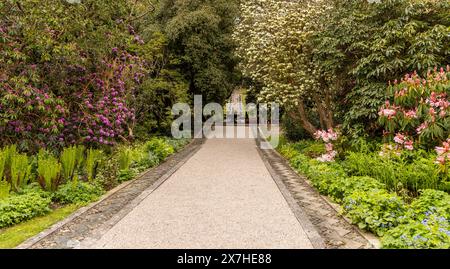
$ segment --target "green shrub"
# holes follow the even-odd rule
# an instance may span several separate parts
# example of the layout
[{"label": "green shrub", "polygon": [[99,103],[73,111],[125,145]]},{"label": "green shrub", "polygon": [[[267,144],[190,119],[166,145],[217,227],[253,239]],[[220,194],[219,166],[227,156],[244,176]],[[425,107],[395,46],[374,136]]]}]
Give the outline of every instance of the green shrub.
[{"label": "green shrub", "polygon": [[306,141],[301,141],[294,144],[293,143],[293,148],[299,152],[311,158],[316,158],[326,153],[326,149],[324,144],[321,142],[310,140],[304,140]]},{"label": "green shrub", "polygon": [[116,153],[108,158],[106,158],[98,168],[97,174],[95,180],[97,182],[102,183],[100,184],[106,188],[104,189],[111,189],[115,187],[119,182],[118,178],[119,176],[119,168],[118,157]]},{"label": "green shrub", "polygon": [[92,184],[80,181],[78,182],[69,182],[61,186],[54,194],[53,199],[58,202],[64,204],[86,204],[95,200],[99,198],[104,192],[101,186],[97,184]]},{"label": "green shrub", "polygon": [[133,149],[131,151],[131,167],[135,169],[138,172],[144,171],[146,169],[154,165],[153,159],[153,155],[149,154],[145,149],[146,148],[142,145],[138,145]]},{"label": "green shrub", "polygon": [[446,218],[450,220],[450,195],[442,191],[434,190],[422,190],[419,197],[412,202],[410,206],[415,219],[422,219],[432,214],[437,214]]},{"label": "green shrub", "polygon": [[126,170],[120,170],[118,176],[118,182],[120,183],[131,180],[132,179],[138,174],[138,173],[139,172],[134,169],[128,169]]},{"label": "green shrub", "polygon": [[189,139],[167,139],[167,144],[171,146],[174,150],[176,152],[177,152],[186,146],[190,141]]},{"label": "green shrub", "polygon": [[11,189],[11,185],[7,182],[3,180],[0,180],[0,199],[3,199],[8,197]]},{"label": "green shrub", "polygon": [[450,249],[450,219],[441,216],[437,214],[432,214],[421,220],[412,220],[405,224],[400,225],[386,232],[381,241],[383,248],[394,249]]},{"label": "green shrub", "polygon": [[363,153],[349,152],[345,160],[342,164],[348,174],[354,176],[367,176],[375,178],[387,186],[388,189],[398,191],[406,189],[416,194],[422,189],[442,189],[444,185],[437,166],[434,162],[434,158],[424,158],[419,155],[411,159],[411,156],[403,156],[387,158],[374,153]]},{"label": "green shrub", "polygon": [[47,191],[53,191],[57,189],[61,176],[61,165],[55,157],[41,149],[38,155],[38,163],[37,167],[38,177],[38,181],[42,188]]},{"label": "green shrub", "polygon": [[328,164],[319,162],[314,160],[309,160],[309,166],[305,174],[310,178],[313,184],[318,190],[321,193],[325,195],[330,195],[330,188],[335,181],[341,180],[347,176],[345,172],[342,167],[335,163]]},{"label": "green shrub", "polygon": [[82,146],[73,146],[71,147],[65,148],[61,154],[60,161],[61,159],[62,169],[62,173],[63,179],[67,182],[72,180],[76,180],[78,179],[78,175],[76,174],[77,170],[77,168],[81,167],[81,166],[84,161],[84,155],[83,157],[84,147]]},{"label": "green shrub", "polygon": [[31,175],[31,165],[29,162],[29,157],[23,154],[17,154],[17,153],[11,156],[10,169],[10,182],[12,187],[15,191],[19,191],[29,182]]},{"label": "green shrub", "polygon": [[50,200],[53,196],[53,193],[45,190],[36,182],[32,182],[34,183],[29,184],[21,190],[20,194],[28,194],[32,193],[37,194],[44,198],[50,198]]},{"label": "green shrub", "polygon": [[394,194],[389,193],[385,190],[374,189],[370,191],[356,191],[343,199],[344,210],[345,210],[349,218],[362,229],[366,229],[375,233],[381,236],[388,230],[400,224],[405,217],[407,209],[401,198]]},{"label": "green shrub", "polygon": [[148,167],[152,167],[156,166],[161,162],[157,155],[152,152],[149,152],[148,154],[147,163]]},{"label": "green shrub", "polygon": [[98,167],[102,159],[104,158],[103,153],[101,150],[96,150],[91,148],[87,151],[87,155],[85,163],[85,167],[88,181],[91,182],[95,179],[97,172]]},{"label": "green shrub", "polygon": [[120,171],[124,171],[129,170],[130,167],[132,162],[132,151],[130,148],[124,147],[119,150],[118,157],[119,169]]},{"label": "green shrub", "polygon": [[[450,230],[449,226],[450,214],[450,195],[445,192],[432,189],[418,190],[427,186],[436,187],[434,164],[430,163],[431,158],[425,152],[417,152],[413,154],[390,158],[383,158],[377,154],[370,152],[372,146],[368,144],[359,152],[350,152],[344,162],[338,163],[321,163],[300,152],[311,147],[311,142],[298,142],[300,143],[282,145],[279,149],[280,153],[286,158],[294,169],[307,176],[320,193],[328,195],[343,206],[345,212],[350,219],[362,229],[369,230],[383,237],[382,242],[384,248],[450,248]],[[387,185],[392,189],[408,188],[419,192],[420,196],[412,201],[411,205],[406,205],[400,197],[387,191]],[[373,175],[378,178],[371,177],[367,175]],[[349,177],[347,173],[354,175]]]},{"label": "green shrub", "polygon": [[50,210],[49,206],[52,200],[48,197],[43,197],[37,192],[28,192],[21,195],[12,195],[0,201],[0,228],[2,228],[16,224],[33,218],[34,217],[41,216],[51,211]]},{"label": "green shrub", "polygon": [[153,138],[145,144],[145,148],[147,152],[151,152],[155,154],[158,158],[161,161],[167,158],[167,157],[175,152],[173,147],[163,139],[161,138]]},{"label": "green shrub", "polygon": [[[309,174],[310,164],[311,160],[306,156],[302,154],[301,154],[294,150],[293,153],[294,154],[289,160],[290,165],[299,172],[304,174],[307,175]],[[291,153],[286,153],[289,154],[293,154]]]},{"label": "green shrub", "polygon": [[295,149],[293,148],[291,144],[285,144],[287,145],[282,145],[279,147],[279,151],[282,156],[283,156],[288,160],[290,160],[297,156],[300,153]]},{"label": "green shrub", "polygon": [[10,175],[11,161],[13,156],[17,154],[17,149],[16,145],[11,145],[6,147],[1,151],[2,153],[1,154],[3,157],[3,176],[5,177],[9,177]]},{"label": "green shrub", "polygon": [[361,191],[366,192],[375,189],[383,189],[386,187],[381,183],[375,179],[366,176],[362,177],[355,176],[357,177],[340,177],[333,181],[332,182],[328,189],[329,194],[335,201],[340,202],[346,197],[350,195],[355,191]]},{"label": "green shrub", "polygon": [[0,149],[0,181],[3,180],[4,173],[5,169],[6,157],[6,155],[3,150]]}]

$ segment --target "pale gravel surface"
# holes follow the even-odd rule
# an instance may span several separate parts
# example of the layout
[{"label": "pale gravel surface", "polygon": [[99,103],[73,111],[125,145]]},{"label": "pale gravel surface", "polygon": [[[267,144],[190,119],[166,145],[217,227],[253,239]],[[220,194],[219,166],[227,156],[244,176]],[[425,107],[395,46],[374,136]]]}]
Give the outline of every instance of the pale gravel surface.
[{"label": "pale gravel surface", "polygon": [[209,139],[198,152],[165,182],[122,219],[99,240],[89,247],[96,248],[245,248],[249,249],[260,248],[312,248],[312,244],[271,177],[258,153],[254,139]]}]

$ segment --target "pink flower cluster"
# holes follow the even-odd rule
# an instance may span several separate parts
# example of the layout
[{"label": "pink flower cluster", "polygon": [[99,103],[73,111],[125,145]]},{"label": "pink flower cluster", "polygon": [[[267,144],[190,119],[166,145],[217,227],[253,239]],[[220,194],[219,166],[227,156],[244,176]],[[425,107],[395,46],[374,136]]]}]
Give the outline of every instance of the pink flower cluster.
[{"label": "pink flower cluster", "polygon": [[417,109],[412,109],[408,111],[404,111],[404,115],[406,119],[416,119],[418,118],[417,113]]},{"label": "pink flower cluster", "polygon": [[141,79],[143,72],[143,64],[139,58],[128,53],[121,51],[117,48],[113,48],[112,51],[113,58],[103,61],[103,66],[100,66],[98,72],[92,73],[82,74],[80,80],[69,82],[79,86],[79,81],[88,86],[82,86],[86,90],[74,92],[74,98],[79,106],[72,109],[71,118],[67,119],[65,131],[60,137],[61,142],[65,140],[70,143],[80,142],[89,144],[114,145],[120,137],[126,137],[129,126],[132,126],[135,120],[135,113],[134,109],[129,107],[129,98],[133,96],[133,88]]},{"label": "pink flower cluster", "polygon": [[26,85],[13,83],[5,83],[2,85],[2,91],[0,95],[0,100],[3,98],[8,101],[0,103],[0,116],[3,120],[5,124],[0,124],[0,133],[6,137],[11,136],[41,147],[45,147],[51,143],[57,142],[57,136],[61,131],[64,126],[62,120],[66,112],[65,105],[62,99],[54,96],[47,88],[37,88],[30,85]]},{"label": "pink flower cluster", "polygon": [[318,161],[323,162],[332,162],[334,161],[336,156],[337,156],[337,151],[333,151],[329,152],[317,158]]},{"label": "pink flower cluster", "polygon": [[331,129],[327,130],[329,131],[321,130],[317,131],[314,135],[315,138],[319,140],[320,139],[322,139],[325,143],[329,143],[331,141],[336,141],[338,137],[337,133],[335,132]]},{"label": "pink flower cluster", "polygon": [[436,147],[435,149],[438,155],[437,160],[436,158],[436,163],[443,165],[444,165],[448,162],[450,162],[450,137],[448,140],[443,143],[442,147]]},{"label": "pink flower cluster", "polygon": [[411,151],[415,149],[414,148],[413,141],[407,136],[401,133],[398,133],[394,138],[394,142],[399,146]]},{"label": "pink flower cluster", "polygon": [[332,141],[336,141],[338,139],[338,135],[334,130],[330,129],[328,131],[322,130],[317,131],[314,135],[316,139],[320,139],[327,144],[325,144],[326,150],[327,152],[317,159],[318,161],[323,162],[330,162],[334,161],[336,156],[337,156],[337,151],[334,150],[334,145],[333,147]]},{"label": "pink flower cluster", "polygon": [[389,100],[388,99],[385,103],[385,106],[381,108],[381,109],[379,112],[379,116],[384,117],[388,117],[386,118],[391,119],[397,115],[397,107],[390,104]]},{"label": "pink flower cluster", "polygon": [[379,115],[379,123],[385,126],[384,136],[390,138],[394,135],[394,140],[397,145],[396,149],[400,149],[414,150],[414,142],[421,143],[426,146],[431,144],[435,141],[424,141],[437,137],[441,138],[449,135],[446,125],[450,116],[450,101],[447,90],[450,85],[450,66],[447,66],[446,70],[442,67],[439,71],[436,67],[433,71],[429,71],[426,78],[421,78],[417,72],[405,75],[401,82],[395,81],[393,85],[389,82],[389,94],[394,96],[393,100],[387,100],[385,104],[380,108]]},{"label": "pink flower cluster", "polygon": [[420,135],[424,130],[428,128],[428,123],[426,122],[422,123],[416,130],[417,134],[418,134]]},{"label": "pink flower cluster", "polygon": [[450,107],[450,103],[448,99],[447,94],[445,93],[438,94],[434,92],[432,92],[430,96],[426,101],[426,103],[430,105],[429,113],[432,118],[433,123],[436,119],[436,115],[439,114],[439,117],[442,118],[446,117],[448,108]]}]

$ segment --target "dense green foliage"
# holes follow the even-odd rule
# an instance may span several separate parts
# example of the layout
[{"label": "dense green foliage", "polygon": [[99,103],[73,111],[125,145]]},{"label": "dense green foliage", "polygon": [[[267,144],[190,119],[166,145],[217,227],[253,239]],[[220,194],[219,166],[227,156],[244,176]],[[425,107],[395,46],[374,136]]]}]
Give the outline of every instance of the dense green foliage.
[{"label": "dense green foliage", "polygon": [[[58,205],[73,204],[87,204],[98,199],[105,191],[112,188],[121,182],[132,179],[141,172],[157,165],[171,155],[185,146],[189,140],[175,140],[164,138],[154,138],[145,143],[138,143],[134,145],[117,147],[111,154],[106,154],[98,150],[91,149],[85,150],[84,146],[72,146],[63,149],[59,158],[41,148],[38,155],[29,157],[24,154],[17,153],[15,146],[10,146],[0,150],[0,161],[5,160],[3,166],[5,167],[3,175],[0,179],[0,228],[8,226],[43,215],[49,212],[51,203]],[[14,166],[14,160],[18,155],[20,160],[26,160],[27,182],[22,181],[11,181],[10,175],[15,173],[10,171]],[[13,182],[23,182],[18,189],[18,184]]]},{"label": "dense green foliage", "polygon": [[26,194],[18,195],[12,195],[4,199],[0,199],[0,228],[16,224],[34,217],[44,215],[50,211],[49,205],[50,207],[51,199],[48,197],[42,197],[39,193],[31,192]]},{"label": "dense green foliage", "polygon": [[30,0],[23,1],[7,0],[0,3],[0,89],[0,130],[2,134],[0,143],[4,145],[16,143],[21,150],[37,151],[42,147],[60,148],[66,145],[79,144],[94,146],[108,146],[137,137],[147,138],[151,132],[166,132],[169,127],[170,109],[174,103],[186,100],[188,85],[176,68],[170,67],[176,59],[168,48],[168,40],[155,18],[155,9],[151,2],[122,0],[107,0],[103,1],[87,0],[71,3],[61,0],[40,1]]},{"label": "dense green foliage", "polygon": [[104,193],[103,189],[100,185],[96,184],[91,184],[83,182],[69,182],[62,186],[54,193],[53,198],[56,201],[62,204],[86,204],[90,202],[94,201]]},{"label": "dense green foliage", "polygon": [[[325,0],[303,1],[279,0],[78,0],[2,0],[0,7],[0,229],[48,213],[51,207],[63,204],[86,204],[97,199],[107,190],[159,164],[187,144],[187,140],[167,140],[173,118],[171,107],[178,102],[192,102],[193,95],[202,95],[204,102],[224,103],[238,84],[249,89],[245,95],[249,101],[281,103],[283,113],[282,128],[286,138],[298,142],[284,145],[280,150],[294,168],[308,177],[319,192],[341,204],[345,214],[357,225],[381,236],[384,248],[450,248],[450,242],[450,45],[450,2],[430,0]],[[313,137],[321,142],[305,140]]]},{"label": "dense green foliage", "polygon": [[342,165],[350,175],[361,176],[368,176],[376,178],[386,185],[389,189],[396,190],[400,190],[405,189],[410,191],[416,193],[421,189],[440,189],[450,191],[450,179],[448,174],[440,173],[439,169],[439,165],[435,163],[435,156],[421,152],[421,154],[414,154],[404,153],[399,156],[395,155],[390,156],[382,156],[377,152],[369,153],[349,152],[345,160]]},{"label": "dense green foliage", "polygon": [[389,98],[379,112],[380,117],[379,121],[385,128],[385,136],[391,139],[393,138],[399,148],[405,148],[408,150],[413,150],[415,146],[425,148],[433,148],[447,139],[450,135],[450,66],[447,66],[447,70],[442,69],[432,72],[428,72],[426,78],[422,78],[418,74],[406,75],[399,84],[396,80],[388,89],[388,94],[393,97],[390,101]]},{"label": "dense green foliage", "polygon": [[298,122],[311,136],[319,129],[329,129],[343,124],[344,132],[357,136],[372,134],[379,129],[377,123],[379,107],[383,104],[386,94],[386,84],[416,70],[422,75],[430,69],[450,64],[450,3],[446,1],[386,0],[374,3],[364,0],[303,1],[273,0],[263,1],[247,0],[241,2],[241,14],[235,37],[239,45],[238,54],[242,62],[241,66],[244,73],[263,86],[258,98],[262,101],[277,101],[284,105],[290,117]]},{"label": "dense green foliage", "polygon": [[231,39],[234,27],[235,19],[238,13],[238,0],[211,0],[207,1],[189,0],[162,0],[157,16],[162,25],[168,39],[170,49],[179,60],[176,64],[189,82],[190,94],[201,94],[205,102],[212,102],[223,103],[233,90],[236,76],[234,69],[237,62],[234,55],[234,43]]},{"label": "dense green foliage", "polygon": [[[311,181],[312,185],[318,189],[320,193],[330,196],[334,201],[342,205],[343,212],[356,224],[361,228],[374,232],[382,237],[383,248],[450,248],[450,195],[443,191],[428,189],[423,184],[417,198],[410,196],[411,192],[402,188],[397,188],[397,193],[389,191],[395,190],[384,183],[396,181],[395,177],[402,177],[401,172],[388,174],[395,179],[380,178],[378,174],[373,174],[373,177],[363,176],[353,176],[347,172],[355,172],[348,167],[362,167],[358,171],[363,172],[371,166],[376,165],[378,161],[371,160],[366,164],[366,159],[360,162],[356,156],[361,157],[368,153],[361,153],[351,152],[349,156],[354,156],[342,162],[322,163],[305,155],[305,153],[311,154],[311,150],[317,142],[300,141],[299,143],[281,145],[279,150],[289,161],[292,167],[300,173],[305,174]],[[380,169],[398,160],[386,160],[380,165]],[[370,148],[361,144],[359,148]],[[415,169],[420,174],[421,169]]]}]

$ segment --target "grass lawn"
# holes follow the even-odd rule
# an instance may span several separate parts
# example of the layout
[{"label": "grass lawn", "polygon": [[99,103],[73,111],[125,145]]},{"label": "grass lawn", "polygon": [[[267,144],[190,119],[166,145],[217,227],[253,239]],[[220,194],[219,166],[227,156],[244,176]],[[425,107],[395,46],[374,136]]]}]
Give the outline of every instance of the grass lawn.
[{"label": "grass lawn", "polygon": [[13,248],[17,246],[29,238],[36,235],[44,230],[48,228],[57,222],[63,219],[82,206],[76,205],[69,205],[64,207],[59,208],[44,216],[35,218],[29,221],[7,228],[0,230],[0,249]]}]

